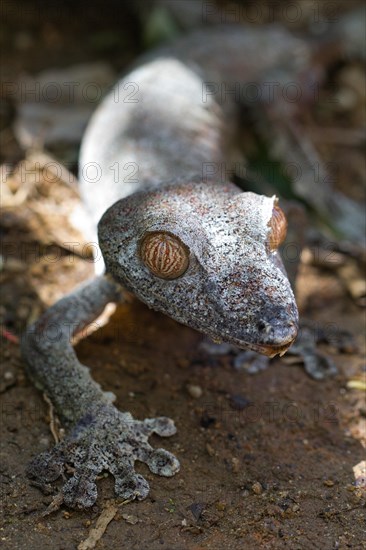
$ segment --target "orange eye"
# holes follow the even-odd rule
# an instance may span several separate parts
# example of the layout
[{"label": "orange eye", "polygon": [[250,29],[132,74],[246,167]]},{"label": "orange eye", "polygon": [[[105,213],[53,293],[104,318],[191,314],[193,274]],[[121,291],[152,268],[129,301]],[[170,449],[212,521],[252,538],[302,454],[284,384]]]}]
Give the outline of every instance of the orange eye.
[{"label": "orange eye", "polygon": [[270,250],[276,250],[283,241],[285,240],[287,231],[287,221],[284,213],[279,206],[273,206],[272,216],[268,224],[270,228],[268,238],[268,242]]},{"label": "orange eye", "polygon": [[187,270],[189,263],[189,251],[185,244],[177,237],[165,232],[152,232],[144,237],[140,245],[140,257],[144,263],[154,275],[161,278],[170,280],[178,278]]}]

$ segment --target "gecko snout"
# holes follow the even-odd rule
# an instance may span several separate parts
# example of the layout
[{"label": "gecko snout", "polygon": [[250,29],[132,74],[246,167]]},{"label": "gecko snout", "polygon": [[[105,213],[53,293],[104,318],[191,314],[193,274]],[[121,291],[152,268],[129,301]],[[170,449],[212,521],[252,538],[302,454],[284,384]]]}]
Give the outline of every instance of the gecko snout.
[{"label": "gecko snout", "polygon": [[269,321],[262,320],[258,322],[257,327],[259,332],[265,335],[270,339],[276,339],[281,337],[281,335],[286,336],[286,340],[292,340],[296,337],[297,333],[297,323],[291,320],[287,321],[277,319],[273,319]]},{"label": "gecko snout", "polygon": [[293,316],[290,318],[288,312],[281,311],[273,314],[265,319],[261,319],[257,324],[258,332],[260,336],[261,344],[264,348],[263,351],[267,355],[285,352],[295,339],[298,332],[297,311],[292,312]]}]

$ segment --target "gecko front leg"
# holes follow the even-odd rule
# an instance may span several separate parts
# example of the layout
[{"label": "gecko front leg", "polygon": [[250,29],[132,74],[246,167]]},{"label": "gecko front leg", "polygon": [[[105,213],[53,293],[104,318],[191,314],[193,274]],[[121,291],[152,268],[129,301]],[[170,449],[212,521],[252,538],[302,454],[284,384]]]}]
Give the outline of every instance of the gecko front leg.
[{"label": "gecko front leg", "polygon": [[51,400],[61,420],[69,429],[67,436],[50,451],[44,452],[33,460],[28,469],[28,474],[42,486],[54,481],[64,474],[66,465],[73,466],[73,476],[67,480],[62,489],[62,499],[69,507],[86,508],[94,504],[97,498],[96,477],[101,471],[108,471],[114,475],[116,495],[125,499],[144,499],[150,490],[146,480],[134,471],[134,462],[138,460],[146,463],[152,472],[164,476],[173,476],[179,469],[179,463],[175,456],[163,449],[154,450],[148,443],[149,436],[154,433],[164,437],[173,435],[176,430],[173,421],[165,417],[137,421],[127,412],[121,412],[113,406],[114,394],[103,391],[90,375],[88,368],[79,362],[70,342],[71,336],[84,328],[98,316],[109,302],[121,301],[121,288],[107,275],[92,280],[58,302],[52,307],[26,332],[22,342],[22,352],[27,365],[27,370],[37,387],[45,392]]}]

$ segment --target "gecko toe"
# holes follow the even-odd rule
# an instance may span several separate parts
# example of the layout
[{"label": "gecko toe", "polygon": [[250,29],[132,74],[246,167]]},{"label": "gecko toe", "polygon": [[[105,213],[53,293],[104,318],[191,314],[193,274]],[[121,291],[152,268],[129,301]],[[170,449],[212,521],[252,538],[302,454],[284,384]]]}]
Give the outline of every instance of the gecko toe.
[{"label": "gecko toe", "polygon": [[143,423],[145,427],[147,427],[150,434],[155,433],[162,437],[169,437],[175,434],[177,430],[173,420],[167,417],[156,417],[158,418],[145,419]]},{"label": "gecko toe", "polygon": [[149,492],[149,485],[145,478],[139,474],[135,474],[132,470],[128,475],[115,475],[115,492],[118,497],[131,500],[132,499],[142,500],[145,499]]},{"label": "gecko toe", "polygon": [[176,457],[171,453],[161,448],[156,450],[152,450],[148,457],[145,460],[151,472],[158,475],[166,477],[171,477],[177,473],[180,468],[180,464]]},{"label": "gecko toe", "polygon": [[334,376],[339,372],[335,364],[330,357],[327,356],[316,350],[312,350],[312,352],[309,352],[303,355],[304,367],[305,370],[310,377],[316,380],[323,380],[330,377]]},{"label": "gecko toe", "polygon": [[45,451],[33,459],[29,464],[26,472],[28,477],[37,481],[38,483],[43,484],[54,482],[61,476],[63,469],[62,461],[56,452]]},{"label": "gecko toe", "polygon": [[91,507],[95,502],[97,498],[97,488],[93,478],[89,473],[80,474],[76,473],[67,481],[62,490],[64,503],[71,508],[83,509]]}]

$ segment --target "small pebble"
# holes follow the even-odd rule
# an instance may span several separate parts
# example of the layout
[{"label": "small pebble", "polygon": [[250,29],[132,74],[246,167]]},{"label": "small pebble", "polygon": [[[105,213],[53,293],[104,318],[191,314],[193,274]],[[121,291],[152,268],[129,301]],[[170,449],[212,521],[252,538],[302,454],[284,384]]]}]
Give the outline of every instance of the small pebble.
[{"label": "small pebble", "polygon": [[201,387],[197,385],[189,384],[188,384],[186,388],[190,396],[197,399],[201,397],[203,392]]},{"label": "small pebble", "polygon": [[251,488],[254,493],[258,495],[262,494],[263,490],[263,488],[261,484],[257,481],[258,482],[254,482]]},{"label": "small pebble", "polygon": [[214,456],[215,452],[212,446],[208,443],[206,445],[207,454],[208,452],[209,456]]},{"label": "small pebble", "polygon": [[333,480],[327,479],[329,480],[324,480],[323,483],[325,486],[330,487],[334,486],[334,484],[335,484]]},{"label": "small pebble", "polygon": [[244,396],[240,394],[235,394],[230,396],[230,405],[233,409],[238,410],[242,410],[252,403]]},{"label": "small pebble", "polygon": [[132,525],[133,525],[137,524],[139,520],[136,516],[128,514],[122,514],[122,518],[128,523]]},{"label": "small pebble", "polygon": [[233,456],[231,460],[232,462],[232,469],[234,473],[238,473],[240,469],[240,462],[238,458],[234,457]]},{"label": "small pebble", "polygon": [[196,521],[200,518],[202,513],[204,509],[204,504],[199,502],[194,502],[196,503],[192,503],[189,507],[189,509],[194,517]]}]

